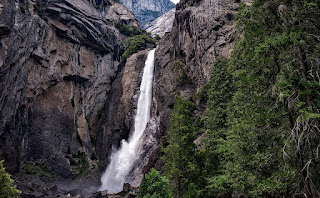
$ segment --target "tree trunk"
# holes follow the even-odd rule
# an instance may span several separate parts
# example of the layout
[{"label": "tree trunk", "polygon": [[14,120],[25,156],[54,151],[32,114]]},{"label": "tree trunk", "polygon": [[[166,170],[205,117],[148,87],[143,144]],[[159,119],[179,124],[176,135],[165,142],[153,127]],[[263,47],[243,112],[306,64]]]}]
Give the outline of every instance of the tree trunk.
[{"label": "tree trunk", "polygon": [[306,169],[304,169],[304,162],[303,157],[300,150],[299,152],[298,150],[299,167],[300,165],[301,174],[303,182],[304,188],[305,193],[307,198],[311,198],[313,197],[312,194],[309,179],[308,181],[307,174],[308,174]]},{"label": "tree trunk", "polygon": [[[308,77],[307,79],[308,73],[307,75],[308,69],[308,67],[307,67],[305,54],[303,52],[301,47],[299,45],[298,48],[298,52],[299,56],[300,68],[302,71],[303,80],[306,82],[308,82]],[[306,98],[308,106],[311,107],[313,106],[311,101],[311,97],[308,93],[306,97]]]}]

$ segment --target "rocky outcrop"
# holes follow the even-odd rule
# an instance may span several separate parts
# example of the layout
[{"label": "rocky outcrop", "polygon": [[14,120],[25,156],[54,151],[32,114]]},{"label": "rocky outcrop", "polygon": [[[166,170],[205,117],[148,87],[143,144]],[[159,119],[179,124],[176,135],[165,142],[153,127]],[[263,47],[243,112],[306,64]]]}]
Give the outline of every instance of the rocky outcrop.
[{"label": "rocky outcrop", "polygon": [[153,21],[145,24],[143,27],[147,32],[150,32],[154,37],[154,35],[158,35],[161,37],[163,37],[166,32],[170,32],[172,28],[175,16],[175,9],[171,9],[170,11],[164,14]]},{"label": "rocky outcrop", "polygon": [[172,9],[173,9],[175,5],[169,0],[120,0],[120,2],[130,10],[132,11],[132,12],[136,17],[141,25],[143,25],[154,20],[155,19],[166,13]]},{"label": "rocky outcrop", "polygon": [[[216,57],[225,58],[229,57],[232,47],[232,36],[235,32],[235,22],[234,20],[237,10],[239,4],[232,0],[223,1],[221,0],[182,0],[176,6],[176,14],[173,26],[171,32],[166,34],[159,44],[156,51],[155,70],[155,81],[156,79],[155,94],[160,120],[160,128],[164,127],[161,131],[166,129],[168,125],[168,118],[174,103],[173,98],[176,93],[185,98],[187,98],[195,94],[203,85],[209,81],[211,69]],[[181,69],[177,70],[174,66],[175,61],[182,63]]]},{"label": "rocky outcrop", "polygon": [[[121,69],[120,59],[126,37],[120,33],[113,25],[117,23],[138,26],[137,22],[132,14],[122,5],[112,0],[95,1],[83,0],[57,0],[47,1],[43,0],[33,1],[22,0],[18,1],[12,1],[0,0],[0,132],[0,159],[5,159],[5,165],[10,172],[18,172],[20,161],[29,161],[46,160],[52,170],[62,176],[67,178],[71,173],[69,155],[80,152],[89,157],[94,154],[96,134],[106,101],[110,98],[110,92],[112,83]],[[113,131],[113,136],[122,136]]]}]

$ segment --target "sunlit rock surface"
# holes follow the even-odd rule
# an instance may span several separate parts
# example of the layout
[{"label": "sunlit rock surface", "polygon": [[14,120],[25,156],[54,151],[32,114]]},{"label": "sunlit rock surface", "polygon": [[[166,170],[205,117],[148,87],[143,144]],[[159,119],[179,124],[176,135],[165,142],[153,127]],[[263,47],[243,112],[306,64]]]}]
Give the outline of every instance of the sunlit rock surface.
[{"label": "sunlit rock surface", "polygon": [[145,24],[143,27],[146,31],[151,33],[153,36],[158,35],[162,37],[163,37],[166,32],[170,32],[172,28],[175,16],[175,9],[171,9],[170,11],[159,17],[153,21]]}]

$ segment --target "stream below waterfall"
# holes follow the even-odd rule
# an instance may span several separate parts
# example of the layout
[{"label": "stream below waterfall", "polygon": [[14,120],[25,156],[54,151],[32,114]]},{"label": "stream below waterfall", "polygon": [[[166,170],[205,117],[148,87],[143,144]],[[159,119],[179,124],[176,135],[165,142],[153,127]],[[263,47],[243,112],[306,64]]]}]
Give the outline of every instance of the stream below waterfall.
[{"label": "stream below waterfall", "polygon": [[152,86],[154,66],[154,62],[155,48],[149,52],[149,53],[145,62],[142,79],[140,87],[140,93],[137,106],[137,110],[135,118],[134,129],[128,140],[122,140],[120,148],[117,150],[112,151],[110,162],[106,170],[101,179],[102,184],[99,190],[101,191],[106,190],[110,193],[116,193],[122,191],[124,183],[130,183],[128,176],[133,167],[134,161],[140,156],[137,156],[137,149],[141,143],[141,138],[143,134],[150,119],[150,112],[152,96]]}]

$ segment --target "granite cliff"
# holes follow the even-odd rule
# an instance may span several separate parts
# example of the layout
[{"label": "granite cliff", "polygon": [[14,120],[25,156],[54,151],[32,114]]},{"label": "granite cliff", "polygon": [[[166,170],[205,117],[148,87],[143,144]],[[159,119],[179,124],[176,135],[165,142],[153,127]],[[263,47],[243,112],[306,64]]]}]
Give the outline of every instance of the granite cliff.
[{"label": "granite cliff", "polygon": [[120,0],[121,3],[130,10],[134,14],[141,25],[143,25],[148,22],[150,22],[164,14],[174,8],[175,5],[169,0]]},{"label": "granite cliff", "polygon": [[[168,120],[174,101],[174,95],[177,94],[185,98],[190,97],[199,92],[202,86],[209,81],[211,69],[214,61],[218,58],[229,58],[233,45],[233,36],[235,33],[235,18],[238,9],[239,3],[232,0],[223,1],[221,0],[182,0],[176,6],[176,12],[172,30],[163,37],[157,47],[155,65],[155,79],[154,96],[157,103],[157,111],[161,133],[162,135],[168,127]],[[176,68],[175,64],[179,64],[181,68]]]},{"label": "granite cliff", "polygon": [[[97,127],[110,91],[112,83],[122,68],[120,61],[124,46],[125,36],[119,33],[118,29],[113,26],[117,23],[138,26],[136,19],[123,5],[111,0],[97,1],[75,0],[34,1],[6,1],[0,0],[0,6],[0,35],[1,39],[0,52],[0,159],[5,159],[5,165],[9,172],[17,172],[23,163],[45,161],[53,171],[62,176],[67,177],[73,174],[70,162],[73,155],[84,154],[88,158],[95,155],[95,143]],[[120,141],[116,137],[114,141]]]},{"label": "granite cliff", "polygon": [[166,32],[170,32],[173,25],[174,20],[175,16],[175,9],[171,9],[171,10],[161,16],[157,18],[153,21],[145,24],[143,27],[147,32],[149,32],[153,35],[158,35],[161,37],[163,37]]}]

